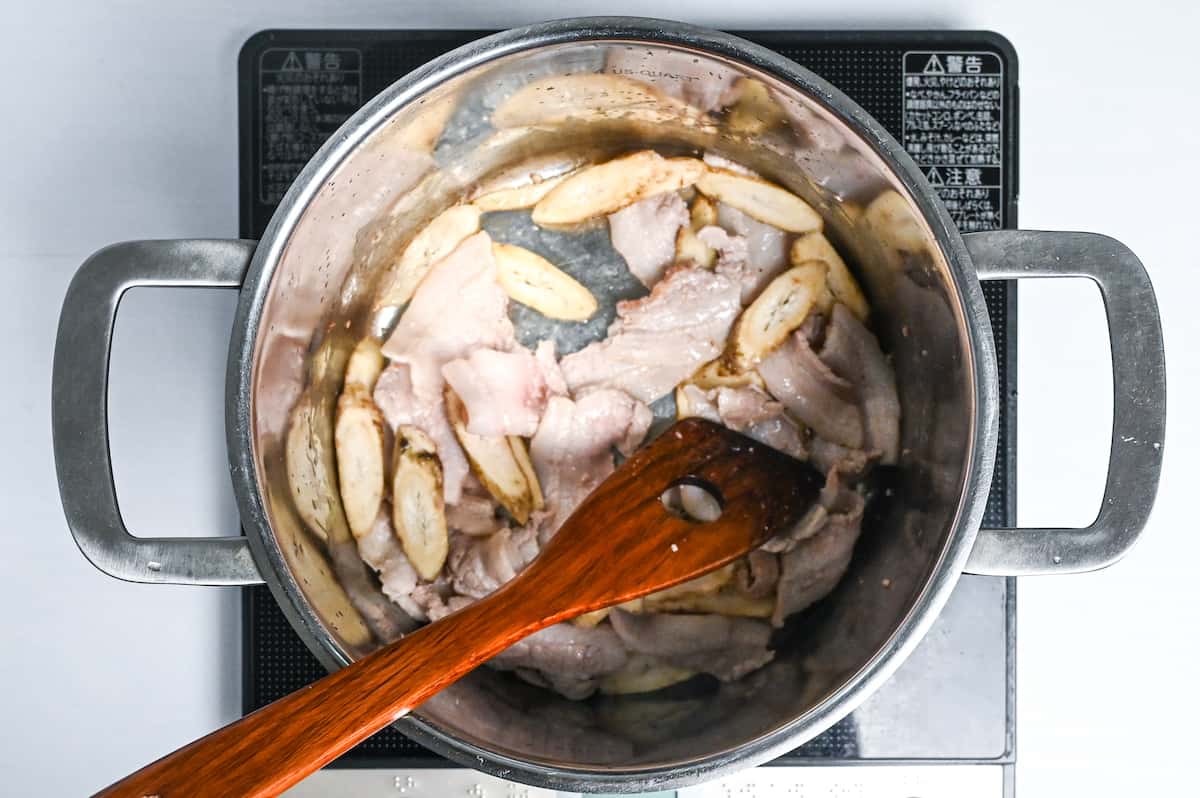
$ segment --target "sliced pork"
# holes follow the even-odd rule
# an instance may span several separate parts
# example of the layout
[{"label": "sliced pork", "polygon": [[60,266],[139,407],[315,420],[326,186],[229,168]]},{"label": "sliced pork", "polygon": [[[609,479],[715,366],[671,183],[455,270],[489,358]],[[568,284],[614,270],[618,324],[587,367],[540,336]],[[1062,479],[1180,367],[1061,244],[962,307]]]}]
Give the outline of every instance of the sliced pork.
[{"label": "sliced pork", "polygon": [[794,525],[784,532],[777,534],[761,545],[760,550],[776,554],[788,552],[795,548],[799,542],[809,539],[823,529],[829,517],[829,511],[819,503],[810,507],[802,517]]},{"label": "sliced pork", "polygon": [[768,646],[771,628],[766,623],[754,619],[709,615],[661,614],[634,614],[615,608],[610,614],[613,628],[629,649],[644,654],[655,656],[676,667],[710,674],[724,681],[736,679],[764,665],[774,657]]},{"label": "sliced pork", "polygon": [[474,598],[456,595],[452,595],[442,603],[435,602],[429,607],[428,612],[430,622],[435,622],[475,602]]},{"label": "sliced pork", "polygon": [[508,296],[498,282],[490,235],[481,232],[467,238],[447,256],[433,266],[419,285],[395,329],[381,349],[383,354],[394,362],[418,363],[431,360],[437,368],[480,347],[508,350],[515,340],[513,327],[507,315]]},{"label": "sliced pork", "polygon": [[876,452],[844,447],[818,437],[813,437],[809,444],[811,463],[823,473],[828,474],[835,470],[844,477],[855,479],[862,477],[876,461],[878,456]]},{"label": "sliced pork", "polygon": [[677,402],[681,416],[700,417],[723,425],[798,459],[807,459],[807,451],[802,430],[785,412],[783,405],[755,386],[733,387],[719,387],[705,391],[695,385],[690,384],[682,386]]},{"label": "sliced pork", "polygon": [[[410,425],[421,429],[434,443],[443,473],[443,493],[446,504],[456,503],[461,498],[463,483],[469,474],[469,464],[446,415],[441,373],[427,368],[416,370],[408,363],[394,363],[385,369],[377,381],[373,396],[375,403],[393,430],[402,425]],[[419,382],[420,388],[415,383],[414,374]]]},{"label": "sliced pork", "polygon": [[446,568],[452,587],[457,594],[477,599],[488,595],[522,571],[538,555],[538,544],[535,531],[527,528],[512,529],[505,527],[486,537],[456,535],[452,538]]},{"label": "sliced pork", "polygon": [[[448,580],[443,576],[439,576],[434,582],[420,582],[413,590],[410,596],[411,603],[422,616],[421,620],[436,621],[465,605],[470,603],[474,599],[464,598],[459,602],[460,597],[455,596]],[[450,606],[453,601],[455,606]]]},{"label": "sliced pork", "polygon": [[383,594],[415,620],[422,621],[427,619],[427,611],[410,597],[418,585],[418,575],[406,556],[392,526],[390,506],[385,505],[368,533],[357,540],[358,553],[362,560],[376,572],[380,581]]},{"label": "sliced pork", "polygon": [[840,445],[852,448],[862,448],[864,444],[864,431],[856,392],[853,385],[833,372],[812,350],[805,336],[797,332],[764,358],[757,369],[771,395],[778,399],[794,417],[811,428],[817,435]]},{"label": "sliced pork", "polygon": [[696,236],[704,244],[718,253],[715,268],[719,273],[726,274],[741,283],[744,266],[749,256],[746,239],[738,235],[732,235],[723,228],[715,225],[708,225],[697,231]]},{"label": "sliced pork", "polygon": [[771,595],[774,591],[779,579],[779,558],[773,553],[759,549],[751,552],[735,571],[736,584],[740,591],[753,598],[764,598]]},{"label": "sliced pork", "polygon": [[861,519],[864,509],[864,499],[848,482],[840,471],[833,469],[827,473],[825,483],[816,502],[801,519],[788,530],[773,537],[762,546],[762,550],[774,553],[786,553],[823,531],[832,518],[839,516]]},{"label": "sliced pork", "polygon": [[776,416],[754,423],[741,431],[748,436],[798,459],[807,459],[808,453],[801,429],[787,414],[782,413]]},{"label": "sliced pork", "polygon": [[821,359],[835,372],[856,386],[862,404],[866,443],[869,448],[879,452],[879,461],[884,464],[895,464],[899,452],[900,408],[894,373],[874,334],[860,322],[849,309],[839,303],[834,306],[820,352]]},{"label": "sliced pork", "polygon": [[677,405],[680,416],[689,417],[699,417],[717,423],[723,423],[715,401],[715,390],[707,391],[693,384],[688,384],[681,387],[677,399]]},{"label": "sliced pork", "polygon": [[783,405],[755,386],[738,387],[721,387],[716,390],[716,404],[719,416],[723,424],[758,441],[799,459],[806,459],[807,451],[801,429],[785,411]]},{"label": "sliced pork", "polygon": [[647,404],[667,394],[697,369],[722,351],[731,327],[740,310],[739,285],[727,277],[693,265],[676,265],[670,269],[646,298],[617,303],[617,318],[609,328],[608,337],[561,359],[562,372],[572,393],[579,394],[602,388],[619,389]]},{"label": "sliced pork", "polygon": [[399,540],[395,535],[390,516],[390,508],[384,507],[370,531],[357,541],[358,550],[363,560],[379,574],[384,593],[391,598],[399,595],[408,596],[416,586],[418,577],[414,568],[405,555]]},{"label": "sliced pork", "polygon": [[788,616],[804,609],[829,594],[841,579],[849,565],[855,544],[860,534],[864,503],[858,494],[849,491],[839,496],[839,501],[825,510],[828,514],[820,530],[804,539],[780,556],[780,571],[776,594],[776,605],[772,620],[773,625],[780,626]]},{"label": "sliced pork", "polygon": [[825,334],[826,322],[824,314],[813,310],[806,317],[797,330],[809,343],[812,349],[819,350],[823,343]]},{"label": "sliced pork", "polygon": [[783,231],[754,219],[730,205],[719,202],[717,206],[717,222],[730,234],[743,239],[747,258],[740,264],[729,262],[726,267],[728,274],[739,282],[742,304],[750,304],[771,280],[788,267],[787,236]]},{"label": "sliced pork", "polygon": [[475,435],[496,437],[512,435],[527,437],[534,434],[550,390],[544,375],[544,367],[529,350],[517,345],[509,352],[480,348],[464,358],[452,360],[442,367],[442,374],[446,382],[463,402],[468,416],[467,430]]},{"label": "sliced pork", "polygon": [[718,411],[723,422],[736,430],[744,429],[754,424],[776,417],[783,413],[782,405],[756,386],[737,387],[721,387],[715,390]]},{"label": "sliced pork", "polygon": [[688,208],[676,192],[669,192],[649,197],[626,207],[608,217],[612,245],[624,258],[631,273],[648,288],[653,287],[662,277],[666,269],[674,262],[676,239],[679,229],[690,221]]},{"label": "sliced pork", "polygon": [[635,400],[632,405],[629,424],[624,435],[615,445],[619,453],[626,457],[630,456],[641,444],[645,439],[654,421],[653,411],[646,405]]},{"label": "sliced pork", "polygon": [[551,535],[587,495],[614,470],[613,448],[628,452],[641,443],[652,419],[649,407],[619,391],[600,389],[574,400],[564,397],[551,397],[537,430],[530,443],[530,455],[546,501],[546,512],[541,516],[543,537]]},{"label": "sliced pork", "polygon": [[568,389],[557,359],[555,341],[551,339],[544,339],[538,343],[534,353],[535,360],[548,391],[550,395],[567,395]]}]

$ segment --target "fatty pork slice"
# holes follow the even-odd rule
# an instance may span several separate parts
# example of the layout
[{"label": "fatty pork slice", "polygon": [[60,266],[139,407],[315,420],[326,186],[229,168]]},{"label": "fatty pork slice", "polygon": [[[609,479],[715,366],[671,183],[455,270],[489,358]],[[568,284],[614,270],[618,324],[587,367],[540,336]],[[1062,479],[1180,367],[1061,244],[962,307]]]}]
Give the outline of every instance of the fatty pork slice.
[{"label": "fatty pork slice", "polygon": [[435,622],[475,602],[474,598],[454,594],[448,579],[444,576],[439,576],[434,582],[420,582],[411,594],[412,603],[416,605],[425,615],[424,621]]},{"label": "fatty pork slice", "polygon": [[717,252],[716,270],[731,277],[740,283],[745,264],[749,257],[746,239],[742,236],[732,235],[723,228],[716,225],[707,225],[695,233],[698,239],[709,248]]},{"label": "fatty pork slice", "polygon": [[845,306],[839,303],[834,306],[820,353],[821,359],[835,372],[856,386],[861,402],[866,446],[879,453],[879,461],[884,464],[894,464],[898,458],[900,430],[900,408],[893,369],[880,347],[876,336]]},{"label": "fatty pork slice", "polygon": [[785,270],[788,266],[787,236],[785,232],[755,219],[726,203],[717,202],[717,222],[732,237],[740,238],[743,243],[733,245],[745,252],[745,258],[739,263],[732,250],[727,256],[724,249],[713,244],[709,244],[722,252],[723,263],[718,264],[719,268],[740,284],[741,303],[747,305],[753,301],[769,282]]},{"label": "fatty pork slice", "polygon": [[393,528],[390,508],[384,506],[368,533],[357,540],[358,552],[363,561],[377,573],[384,595],[415,620],[424,622],[428,618],[426,609],[413,599],[412,595],[418,584],[418,574],[406,556]]},{"label": "fatty pork slice", "polygon": [[715,390],[715,402],[719,417],[725,426],[798,459],[806,459],[808,454],[800,427],[785,411],[783,405],[755,386],[737,387],[721,387]]},{"label": "fatty pork slice", "polygon": [[694,265],[678,264],[669,269],[646,298],[617,303],[617,318],[609,328],[607,337],[563,358],[560,365],[569,389],[577,395],[604,388],[621,390],[648,405],[667,394],[702,365],[716,357],[724,348],[729,331],[741,308],[739,285],[729,278]]},{"label": "fatty pork slice", "polygon": [[624,258],[631,273],[648,288],[653,287],[662,277],[665,271],[674,261],[677,234],[680,228],[689,222],[689,213],[686,205],[676,192],[668,192],[652,196],[624,208],[608,216],[611,244]]},{"label": "fatty pork slice", "polygon": [[646,405],[619,391],[599,389],[574,400],[562,396],[550,398],[537,430],[530,443],[530,455],[546,501],[546,511],[541,520],[542,537],[546,538],[553,534],[584,498],[615,470],[613,448],[629,454],[642,442],[652,420],[652,413]]},{"label": "fatty pork slice", "polygon": [[843,577],[849,565],[855,544],[860,534],[864,507],[862,498],[856,493],[843,489],[839,499],[829,507],[823,508],[827,515],[817,532],[799,541],[793,548],[781,554],[775,608],[771,621],[774,626],[781,626],[787,617],[806,608],[830,593]]},{"label": "fatty pork slice", "polygon": [[534,358],[550,395],[567,395],[568,389],[557,358],[555,341],[551,339],[544,339],[538,343],[534,353]]},{"label": "fatty pork slice", "polygon": [[744,567],[739,567],[735,572],[737,588],[751,598],[764,598],[771,595],[774,591],[779,579],[779,557],[773,553],[759,549],[751,552],[747,555]]},{"label": "fatty pork slice", "polygon": [[447,256],[434,265],[418,287],[395,329],[382,348],[382,353],[394,362],[418,363],[430,360],[437,368],[480,347],[509,350],[515,341],[513,326],[507,315],[508,297],[498,281],[491,240],[486,232],[480,232],[467,238]]},{"label": "fatty pork slice", "polygon": [[836,468],[828,473],[817,503],[789,530],[768,540],[759,551],[778,552],[778,570],[775,609],[772,618],[772,625],[781,626],[788,616],[806,608],[831,592],[844,575],[850,562],[854,546],[860,534],[865,505],[863,497],[845,483],[843,476]]},{"label": "fatty pork slice", "polygon": [[790,413],[824,439],[848,448],[863,449],[865,439],[857,392],[851,383],[837,375],[816,355],[803,333],[798,331],[765,357],[758,367],[758,371],[771,395],[781,402]]},{"label": "fatty pork slice", "polygon": [[490,594],[521,572],[537,555],[539,550],[535,532],[527,528],[511,528],[505,527],[485,537],[456,534],[451,542],[445,571],[456,594],[478,599]]},{"label": "fatty pork slice", "polygon": [[571,699],[582,699],[594,692],[597,678],[616,671],[625,665],[628,653],[620,638],[608,626],[582,627],[567,622],[548,627],[525,638],[490,660],[489,664],[502,670],[529,669],[538,671],[552,688]]},{"label": "fatty pork slice", "polygon": [[723,423],[715,402],[716,390],[705,390],[693,384],[686,384],[680,388],[681,396],[677,396],[677,408],[681,417],[699,417],[718,424]]},{"label": "fatty pork slice", "polygon": [[453,360],[442,367],[442,374],[446,382],[463,402],[468,416],[467,430],[474,435],[494,437],[513,435],[529,437],[535,432],[549,392],[541,367],[531,351],[517,345],[510,353],[491,349],[476,349],[467,357]]},{"label": "fatty pork slice", "polygon": [[773,652],[768,647],[771,631],[768,624],[755,619],[708,614],[634,614],[615,608],[610,614],[613,629],[629,649],[638,653],[655,656],[676,667],[710,674],[725,682],[737,679],[763,666],[773,658]]},{"label": "fatty pork slice", "polygon": [[424,432],[433,442],[442,468],[444,502],[449,505],[457,503],[462,495],[463,484],[469,473],[469,464],[449,422],[444,402],[443,383],[440,372],[403,362],[392,364],[384,370],[377,381],[373,395],[375,403],[393,430],[402,425],[414,426]]},{"label": "fatty pork slice", "polygon": [[844,447],[818,437],[813,437],[809,443],[810,461],[818,470],[827,475],[834,471],[845,477],[852,479],[860,479],[874,465],[878,457],[878,452]]},{"label": "fatty pork slice", "polygon": [[679,406],[686,409],[686,416],[698,417],[721,424],[798,459],[807,459],[808,454],[801,427],[785,413],[783,405],[755,386],[714,388],[707,391],[689,383],[682,387]]}]

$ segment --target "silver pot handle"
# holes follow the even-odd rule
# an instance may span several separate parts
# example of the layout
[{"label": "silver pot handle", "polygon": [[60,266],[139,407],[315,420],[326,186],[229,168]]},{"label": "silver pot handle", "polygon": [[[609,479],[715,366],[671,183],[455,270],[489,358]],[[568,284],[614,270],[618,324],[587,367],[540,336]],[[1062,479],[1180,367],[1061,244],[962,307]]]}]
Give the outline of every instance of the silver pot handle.
[{"label": "silver pot handle", "polygon": [[52,421],[54,450],[60,493],[69,527],[80,550],[100,571],[133,582],[222,585],[248,585],[262,582],[244,537],[198,538],[138,538],[129,534],[120,515],[114,485],[108,437],[107,396],[110,349],[117,308],[126,290],[139,286],[216,287],[239,288],[255,248],[255,242],[228,240],[131,241],[99,250],[80,267],[67,290],[58,329],[52,377]]},{"label": "silver pot handle", "polygon": [[964,238],[981,280],[1050,277],[1086,277],[1097,283],[1105,306],[1111,347],[1114,391],[1112,441],[1104,496],[1098,515],[1088,527],[1080,529],[981,529],[965,569],[970,573],[1014,576],[1094,571],[1116,562],[1132,547],[1147,522],[1157,493],[1163,453],[1166,403],[1164,350],[1161,323],[1153,288],[1142,263],[1127,247],[1110,237],[1086,233],[1022,231],[997,231],[968,234]]}]

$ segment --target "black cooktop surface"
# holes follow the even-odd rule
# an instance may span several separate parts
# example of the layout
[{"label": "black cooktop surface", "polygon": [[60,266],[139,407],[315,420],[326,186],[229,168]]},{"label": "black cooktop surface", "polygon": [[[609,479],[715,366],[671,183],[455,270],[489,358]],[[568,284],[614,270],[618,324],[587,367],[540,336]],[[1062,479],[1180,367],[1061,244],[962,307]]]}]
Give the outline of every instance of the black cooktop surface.
[{"label": "black cooktop surface", "polygon": [[[962,231],[1015,227],[1017,190],[1017,59],[1004,38],[983,32],[892,32],[742,31],[738,34],[764,45],[820,74],[860,104],[900,140],[938,191]],[[1012,763],[1014,759],[1015,592],[1011,578],[964,576],[935,626],[893,678],[850,717],[778,761],[783,764],[925,761]],[[240,221],[242,237],[259,238],[283,194],[312,154],[357,108],[402,75],[449,50],[485,35],[487,31],[287,31],[265,31],[248,40],[239,59]],[[247,713],[315,680],[326,672],[295,634],[264,586],[244,590],[243,706]],[[996,467],[984,525],[1008,526],[1015,522],[1015,407],[1016,285],[987,281],[983,286],[997,344],[1002,409]],[[334,766],[431,767],[450,764],[389,727],[344,755]]]}]

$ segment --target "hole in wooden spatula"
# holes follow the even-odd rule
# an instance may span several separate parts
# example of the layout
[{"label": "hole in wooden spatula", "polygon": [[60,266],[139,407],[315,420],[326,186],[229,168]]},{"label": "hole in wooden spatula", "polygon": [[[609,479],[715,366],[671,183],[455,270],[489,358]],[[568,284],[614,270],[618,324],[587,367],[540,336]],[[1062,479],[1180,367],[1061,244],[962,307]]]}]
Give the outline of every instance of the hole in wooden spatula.
[{"label": "hole in wooden spatula", "polygon": [[722,513],[723,499],[719,491],[713,484],[697,478],[687,477],[675,482],[662,493],[660,498],[665,508],[674,515],[698,523],[705,523],[717,520]]}]

